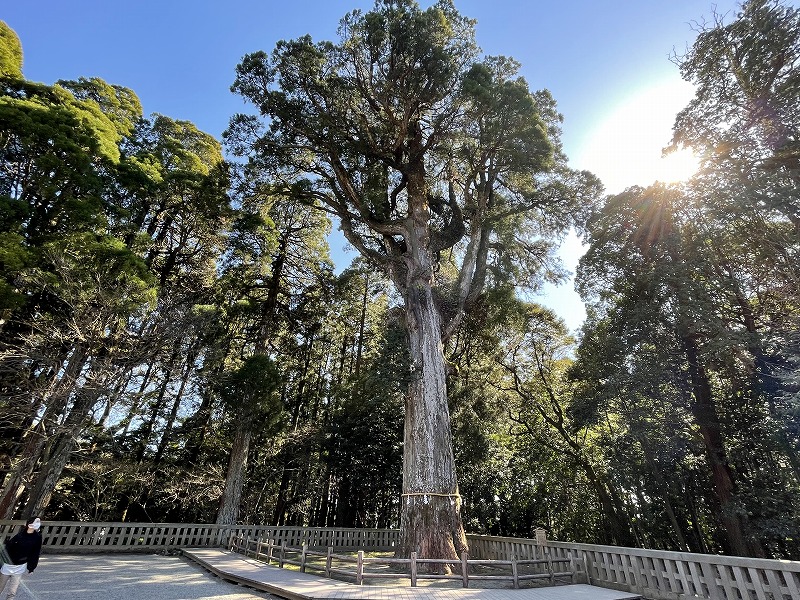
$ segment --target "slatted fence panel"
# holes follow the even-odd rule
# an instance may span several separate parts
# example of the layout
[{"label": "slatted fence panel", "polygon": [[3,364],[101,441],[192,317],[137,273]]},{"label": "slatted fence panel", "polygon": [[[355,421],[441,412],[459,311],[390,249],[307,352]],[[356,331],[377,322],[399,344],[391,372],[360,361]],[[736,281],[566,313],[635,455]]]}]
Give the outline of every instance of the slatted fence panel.
[{"label": "slatted fence panel", "polygon": [[712,600],[800,600],[800,562],[671,552],[617,547],[561,543],[550,541],[547,545],[570,546],[585,553],[591,583],[641,594],[659,600],[681,600],[697,597]]},{"label": "slatted fence panel", "polygon": [[468,535],[470,557],[494,560],[509,560],[514,556],[570,558],[578,565],[578,572],[583,573],[592,584],[635,593],[657,600],[687,600],[691,598],[706,598],[710,600],[800,600],[800,562],[757,559],[661,551],[549,541],[539,544],[534,540]]}]

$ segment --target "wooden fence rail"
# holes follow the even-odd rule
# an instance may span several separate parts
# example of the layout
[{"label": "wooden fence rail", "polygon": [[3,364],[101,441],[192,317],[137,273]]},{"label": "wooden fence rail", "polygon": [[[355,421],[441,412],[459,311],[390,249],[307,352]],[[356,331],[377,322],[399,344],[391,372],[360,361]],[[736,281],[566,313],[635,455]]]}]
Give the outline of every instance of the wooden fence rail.
[{"label": "wooden fence rail", "polygon": [[[570,568],[576,564],[572,558],[553,558],[518,560],[471,560],[465,551],[459,561],[417,558],[416,552],[412,552],[409,559],[382,557],[366,557],[363,550],[358,550],[355,556],[335,554],[333,547],[328,547],[326,552],[310,550],[305,545],[299,548],[289,546],[271,539],[265,540],[261,537],[254,539],[241,535],[232,535],[227,545],[228,549],[271,564],[275,561],[282,568],[287,565],[297,566],[302,573],[312,569],[329,578],[335,575],[354,581],[360,585],[367,579],[389,578],[394,579],[409,579],[412,587],[416,587],[419,580],[459,580],[464,588],[468,588],[470,581],[483,581],[510,582],[514,588],[520,588],[520,582],[544,578],[553,586],[557,579],[569,578],[569,582],[574,583],[578,574]],[[431,565],[456,570],[457,574],[420,572],[419,565]],[[368,565],[390,568],[379,572],[366,570]],[[484,569],[483,574],[475,571],[478,567]],[[445,571],[445,568],[437,568],[433,570]],[[529,571],[520,573],[521,568]],[[332,566],[335,559],[338,566]],[[499,575],[497,571],[507,571]]]}]

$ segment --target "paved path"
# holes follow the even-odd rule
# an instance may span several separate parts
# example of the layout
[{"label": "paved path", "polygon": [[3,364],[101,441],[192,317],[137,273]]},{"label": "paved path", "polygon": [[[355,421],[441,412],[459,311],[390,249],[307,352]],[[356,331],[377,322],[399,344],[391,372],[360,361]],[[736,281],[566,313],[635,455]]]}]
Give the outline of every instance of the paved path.
[{"label": "paved path", "polygon": [[[34,574],[24,577],[15,600],[254,600],[277,599],[264,592],[236,585],[216,577],[198,565],[183,557],[139,554],[83,555],[44,554]],[[5,600],[5,592],[0,597]]]},{"label": "paved path", "polygon": [[183,554],[223,578],[254,587],[291,600],[626,600],[639,598],[636,594],[625,593],[589,585],[567,585],[527,589],[478,589],[365,585],[360,586],[287,569],[280,569],[226,550],[207,548],[183,550]]}]

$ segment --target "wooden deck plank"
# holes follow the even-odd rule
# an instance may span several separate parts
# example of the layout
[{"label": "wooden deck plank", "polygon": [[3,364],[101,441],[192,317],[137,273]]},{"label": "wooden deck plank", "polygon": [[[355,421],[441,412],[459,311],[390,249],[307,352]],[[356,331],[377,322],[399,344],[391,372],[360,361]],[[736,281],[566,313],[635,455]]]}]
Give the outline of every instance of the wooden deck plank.
[{"label": "wooden deck plank", "polygon": [[583,584],[577,584],[531,589],[489,589],[363,585],[361,586],[286,569],[280,569],[226,550],[207,548],[183,549],[183,554],[222,578],[262,590],[289,600],[631,600],[638,599],[639,595]]}]

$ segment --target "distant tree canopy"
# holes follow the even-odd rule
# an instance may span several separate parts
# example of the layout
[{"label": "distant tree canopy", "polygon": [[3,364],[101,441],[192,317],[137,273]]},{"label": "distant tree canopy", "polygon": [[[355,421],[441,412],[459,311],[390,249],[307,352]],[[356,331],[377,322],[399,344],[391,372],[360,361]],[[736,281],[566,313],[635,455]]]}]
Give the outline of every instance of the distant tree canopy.
[{"label": "distant tree canopy", "polygon": [[[173,521],[355,527],[404,527],[406,547],[446,556],[464,544],[463,532],[529,537],[540,526],[554,539],[800,560],[800,498],[800,178],[797,65],[800,58],[800,10],[775,0],[749,0],[735,16],[712,16],[678,64],[697,95],[676,117],[672,144],[694,148],[702,167],[688,183],[632,188],[605,198],[592,174],[571,171],[559,143],[561,118],[548,91],[531,91],[512,58],[479,56],[472,22],[445,1],[425,9],[403,0],[344,16],[338,42],[314,42],[306,36],[247,56],[236,70],[234,89],[257,106],[262,115],[235,115],[223,144],[187,121],[158,114],[145,116],[135,91],[91,77],[45,85],[24,78],[21,41],[0,22],[0,519],[39,513],[48,519],[168,522]],[[589,314],[581,332],[569,332],[557,315],[532,301],[542,282],[563,277],[552,251],[567,227],[577,227],[588,247],[575,277]],[[329,259],[327,237],[334,222],[361,256],[344,268]],[[443,535],[425,533],[434,521]]]}]

